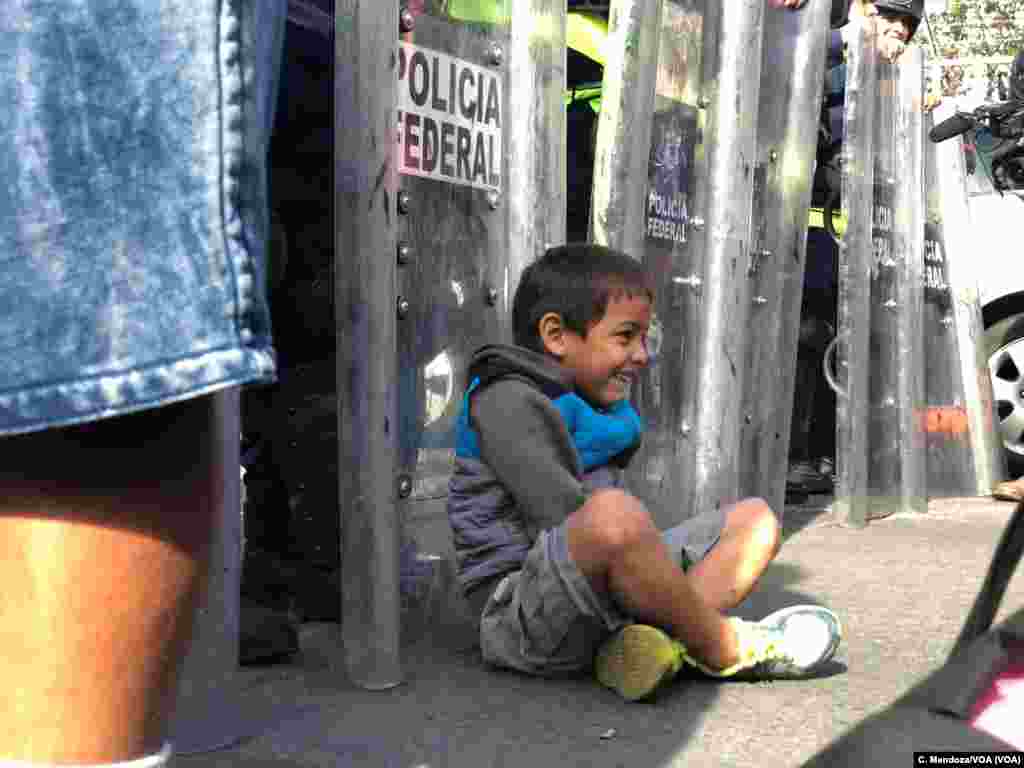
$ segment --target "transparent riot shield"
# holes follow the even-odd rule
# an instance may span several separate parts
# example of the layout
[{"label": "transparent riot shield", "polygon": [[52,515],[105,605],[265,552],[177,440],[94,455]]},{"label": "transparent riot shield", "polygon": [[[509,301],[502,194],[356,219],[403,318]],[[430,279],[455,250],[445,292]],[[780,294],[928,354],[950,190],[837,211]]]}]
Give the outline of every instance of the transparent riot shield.
[{"label": "transparent riot shield", "polygon": [[[677,4],[663,10],[664,0],[614,0],[611,4],[600,116],[597,130],[590,230],[593,241],[619,249],[640,259],[644,249],[646,198],[638,193],[638,187],[645,187],[651,163],[655,92],[662,86],[659,46],[668,35],[663,33],[663,26],[671,24],[668,18],[686,10]],[[696,63],[690,58],[679,64],[691,78],[694,66],[699,67],[699,49]],[[691,107],[695,108],[696,94],[693,94]],[[673,144],[676,154],[680,144]],[[687,53],[694,51],[692,43]]]},{"label": "transparent riot shield", "polygon": [[764,497],[775,510],[783,510],[806,249],[807,212],[810,205],[829,30],[829,2],[812,0],[799,13],[766,4],[754,187],[749,278],[752,288],[745,366],[747,373],[741,406],[740,495]]},{"label": "transparent riot shield", "polygon": [[849,219],[840,254],[838,360],[837,467],[837,503],[840,516],[854,526],[898,512],[925,511],[927,502],[924,467],[922,313],[924,248],[923,158],[923,64],[920,49],[908,48],[896,63],[878,60],[870,27],[859,27],[848,58],[843,205]]},{"label": "transparent riot shield", "polygon": [[699,340],[691,360],[696,363],[698,379],[694,424],[695,474],[693,510],[707,510],[735,500],[739,494],[738,462],[742,416],[737,404],[741,401],[747,373],[743,364],[751,340],[747,333],[753,297],[750,275],[756,257],[750,241],[753,193],[752,158],[756,157],[758,110],[761,80],[763,19],[766,5],[762,0],[723,3],[717,16],[717,40],[711,45],[705,40],[704,80],[707,105],[707,185],[698,185],[695,211],[706,218],[703,297],[697,328]]},{"label": "transparent riot shield", "polygon": [[406,204],[399,212],[397,376],[399,514],[405,522],[402,559],[403,633],[410,642],[459,615],[460,598],[445,500],[454,456],[454,422],[462,402],[469,358],[483,343],[511,342],[511,303],[522,269],[549,245],[565,241],[565,4],[550,0],[513,3],[506,0],[452,0],[446,3],[425,3],[421,12],[407,9],[398,52],[400,200]]},{"label": "transparent riot shield", "polygon": [[656,286],[656,318],[652,335],[652,360],[634,395],[646,423],[645,441],[632,466],[631,486],[647,503],[664,526],[737,496],[736,461],[739,443],[739,402],[742,385],[746,319],[749,306],[751,172],[757,113],[744,105],[757,105],[763,3],[741,1],[713,7],[691,0],[664,0],[654,5],[621,0],[612,4],[602,110],[598,129],[591,229],[596,240],[633,254],[648,266]]},{"label": "transparent riot shield", "polygon": [[[511,301],[523,269],[549,247],[563,243],[566,237],[566,121],[564,101],[566,86],[566,3],[559,0],[532,0],[511,4],[510,49],[508,59],[508,110],[514,118],[507,121],[508,141],[508,169],[507,200],[509,220],[507,260],[502,283],[505,319],[511,319]],[[510,329],[506,338],[513,339]]]},{"label": "transparent riot shield", "polygon": [[[924,269],[925,420],[927,488],[929,497],[986,496],[1003,475],[1003,455],[994,416],[992,387],[982,343],[983,327],[978,288],[971,264],[972,246],[963,142],[959,138],[938,144],[924,142],[926,206]],[[927,130],[954,112],[953,105],[942,104],[925,118]]]},{"label": "transparent riot shield", "polygon": [[873,233],[874,259],[872,267],[871,303],[868,480],[872,501],[868,517],[883,517],[896,512],[924,512],[927,504],[924,465],[924,373],[922,313],[924,249],[923,98],[923,51],[911,46],[894,62],[879,62],[876,116]]},{"label": "transparent riot shield", "polygon": [[870,298],[873,255],[872,219],[873,209],[875,120],[878,64],[874,26],[870,23],[851,23],[847,47],[844,128],[842,151],[842,209],[846,224],[839,246],[837,294],[837,336],[828,349],[836,354],[834,375],[826,353],[825,372],[837,394],[835,510],[840,520],[862,527],[868,521],[867,428],[869,365]]},{"label": "transparent riot shield", "polygon": [[398,101],[398,61],[395,50],[399,21],[398,5],[360,0],[343,0],[336,5],[335,110],[336,259],[335,263],[338,475],[341,523],[342,633],[347,671],[354,683],[373,690],[397,686],[403,679],[399,649],[399,547],[401,524],[398,507],[397,454],[393,427],[397,422],[395,383],[398,379],[396,298],[398,215],[407,206],[400,198],[394,151],[395,112]]},{"label": "transparent riot shield", "polygon": [[343,528],[343,633],[350,676],[363,687],[383,688],[401,681],[400,640],[415,641],[441,618],[439,611],[457,618],[459,598],[446,501],[454,450],[454,423],[466,384],[466,367],[473,350],[487,343],[511,340],[508,312],[521,269],[549,244],[565,240],[565,6],[552,0],[459,0],[411,2],[387,11],[391,6],[343,1],[338,13],[336,101],[337,114],[338,253],[337,286],[340,470]]},{"label": "transparent riot shield", "polygon": [[238,388],[213,395],[214,429],[205,438],[211,442],[220,474],[222,501],[217,515],[210,547],[210,562],[193,625],[190,649],[181,668],[177,695],[170,727],[176,754],[194,754],[227,748],[249,735],[240,703],[239,667],[240,591],[242,552],[241,487],[239,471],[240,397]]},{"label": "transparent riot shield", "polygon": [[663,526],[671,525],[679,511],[668,509],[691,484],[692,460],[686,461],[693,414],[684,414],[685,393],[693,392],[693,380],[682,360],[689,348],[684,330],[693,325],[700,294],[702,264],[688,217],[696,164],[703,162],[702,130],[704,117],[699,110],[704,12],[688,4],[657,0],[653,4],[623,0],[612,5],[596,145],[590,229],[594,241],[622,250],[644,261],[655,275],[655,316],[651,331],[651,360],[633,395],[647,425],[644,441],[634,461],[630,487],[643,498]]}]

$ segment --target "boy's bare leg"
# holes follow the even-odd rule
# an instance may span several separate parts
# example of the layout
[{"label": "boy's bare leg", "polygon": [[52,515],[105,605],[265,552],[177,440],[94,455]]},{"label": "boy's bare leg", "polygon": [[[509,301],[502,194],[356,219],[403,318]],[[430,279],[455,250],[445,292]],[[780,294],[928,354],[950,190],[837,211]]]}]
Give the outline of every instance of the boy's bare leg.
[{"label": "boy's bare leg", "polygon": [[747,597],[778,551],[781,541],[781,532],[778,520],[766,502],[758,498],[748,498],[727,507],[725,511],[725,523],[719,540],[704,559],[694,565],[688,572],[693,588],[713,608],[724,610],[734,607]]},{"label": "boy's bare leg", "polygon": [[734,629],[718,610],[704,599],[670,553],[647,511],[636,498],[617,490],[604,490],[593,494],[581,508],[571,515],[567,523],[568,547],[573,561],[596,589],[611,594],[626,612],[638,619],[666,628],[692,653],[713,668],[725,669],[738,661],[738,645]]},{"label": "boy's bare leg", "polygon": [[180,666],[187,649],[198,587],[206,566],[213,523],[223,492],[214,439],[212,398],[208,397],[89,425],[0,439],[0,672],[4,690],[0,700],[0,759],[56,763],[99,763],[133,759],[161,750]]}]

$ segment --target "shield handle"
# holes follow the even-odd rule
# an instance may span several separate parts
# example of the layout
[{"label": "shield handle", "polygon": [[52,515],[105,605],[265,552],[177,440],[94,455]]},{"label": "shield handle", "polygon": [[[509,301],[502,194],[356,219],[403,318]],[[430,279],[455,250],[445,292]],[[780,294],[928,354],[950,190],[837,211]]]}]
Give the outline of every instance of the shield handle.
[{"label": "shield handle", "polygon": [[832,372],[831,359],[835,355],[835,350],[839,342],[849,335],[849,330],[843,330],[835,336],[826,348],[823,357],[823,373],[831,389],[835,392],[838,397],[843,398],[848,397],[847,393],[839,384]]}]

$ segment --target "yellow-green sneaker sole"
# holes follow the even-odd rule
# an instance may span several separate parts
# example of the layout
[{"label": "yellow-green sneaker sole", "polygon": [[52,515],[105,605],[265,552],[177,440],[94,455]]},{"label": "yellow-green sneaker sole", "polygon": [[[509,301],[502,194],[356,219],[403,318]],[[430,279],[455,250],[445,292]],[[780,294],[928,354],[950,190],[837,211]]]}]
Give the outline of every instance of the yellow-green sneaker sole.
[{"label": "yellow-green sneaker sole", "polygon": [[632,701],[639,700],[651,695],[663,683],[675,676],[682,664],[681,645],[660,629],[649,625],[633,624],[622,629],[606,641],[599,650],[595,662],[595,676],[601,684],[616,691],[624,698]]}]

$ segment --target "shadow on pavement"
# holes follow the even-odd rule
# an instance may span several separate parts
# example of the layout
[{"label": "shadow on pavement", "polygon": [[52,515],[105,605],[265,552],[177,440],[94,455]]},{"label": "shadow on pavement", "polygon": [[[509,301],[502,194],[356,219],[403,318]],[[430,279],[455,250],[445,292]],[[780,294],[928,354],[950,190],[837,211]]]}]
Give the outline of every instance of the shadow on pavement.
[{"label": "shadow on pavement", "polygon": [[833,521],[832,505],[834,501],[833,494],[814,494],[807,497],[799,503],[787,503],[782,516],[783,526],[783,537],[784,543],[805,528],[828,523]]},{"label": "shadow on pavement", "polygon": [[[546,680],[485,667],[476,649],[460,650],[434,636],[405,648],[406,683],[389,691],[369,692],[354,688],[345,678],[335,625],[308,625],[303,628],[302,654],[291,664],[249,672],[243,697],[252,721],[264,724],[260,734],[236,750],[182,759],[182,766],[315,766],[383,768],[454,768],[520,766],[620,766],[660,768],[680,763],[684,754],[699,752],[705,732],[723,729],[721,718],[730,718],[721,701],[751,698],[748,707],[756,707],[766,685],[792,686],[801,682],[764,683],[720,682],[685,674],[649,702],[628,703],[595,683],[588,674]],[[816,600],[791,588],[802,580],[802,569],[790,564],[770,565],[761,585],[736,614],[756,619],[779,607]],[[824,674],[837,675],[846,667],[837,662]]]}]

